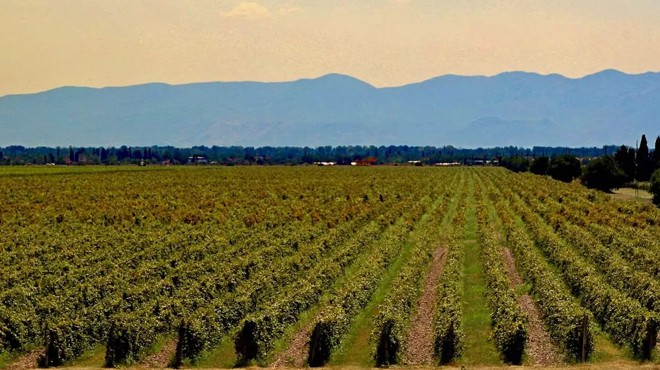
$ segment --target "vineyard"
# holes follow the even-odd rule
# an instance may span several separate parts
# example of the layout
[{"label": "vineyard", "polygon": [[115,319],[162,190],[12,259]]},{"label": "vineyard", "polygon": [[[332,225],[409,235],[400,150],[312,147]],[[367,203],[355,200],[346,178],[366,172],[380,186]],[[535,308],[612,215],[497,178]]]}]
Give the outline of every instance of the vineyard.
[{"label": "vineyard", "polygon": [[0,168],[0,368],[21,369],[36,367],[204,367],[267,366],[280,367],[426,365],[513,365],[558,366],[583,363],[658,364],[660,321],[660,211],[647,203],[619,201],[581,186],[530,174],[514,174],[500,168],[357,167],[106,167]]}]

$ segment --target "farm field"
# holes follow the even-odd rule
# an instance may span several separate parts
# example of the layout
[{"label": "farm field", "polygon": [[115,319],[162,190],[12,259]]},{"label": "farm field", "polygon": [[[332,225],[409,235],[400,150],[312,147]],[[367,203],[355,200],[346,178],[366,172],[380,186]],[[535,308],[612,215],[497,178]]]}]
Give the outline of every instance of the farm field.
[{"label": "farm field", "polygon": [[660,293],[660,211],[647,202],[624,202],[574,184],[566,184],[532,174],[515,174],[499,168],[353,167],[19,167],[0,170],[0,368],[137,366],[142,367],[228,368],[245,366],[362,368],[388,365],[494,367],[516,364],[535,366],[619,366],[659,365]]}]

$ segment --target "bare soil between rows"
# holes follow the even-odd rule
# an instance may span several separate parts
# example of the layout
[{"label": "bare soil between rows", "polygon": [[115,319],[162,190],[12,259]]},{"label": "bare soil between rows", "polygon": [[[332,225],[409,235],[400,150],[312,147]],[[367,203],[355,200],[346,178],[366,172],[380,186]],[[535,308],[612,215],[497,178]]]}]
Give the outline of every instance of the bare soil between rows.
[{"label": "bare soil between rows", "polygon": [[37,361],[40,355],[44,353],[44,349],[36,349],[17,358],[15,361],[5,368],[5,370],[21,370],[32,369],[37,367]]},{"label": "bare soil between rows", "polygon": [[147,357],[140,362],[139,366],[143,368],[164,368],[168,366],[171,360],[174,356],[176,351],[177,341],[172,339],[166,342],[161,350]]},{"label": "bare soil between rows", "polygon": [[[528,294],[525,294],[518,297],[518,302],[522,309],[528,317],[528,339],[526,351],[531,360],[532,365],[537,366],[550,366],[563,364],[562,357],[556,345],[551,341],[550,337],[545,328],[539,312],[536,306]],[[503,258],[510,277],[511,284],[514,289],[524,283],[516,270],[514,258],[509,248],[503,248]]]},{"label": "bare soil between rows", "polygon": [[281,368],[288,367],[300,368],[305,366],[308,353],[309,339],[315,323],[313,319],[310,323],[297,332],[295,334],[286,349],[278,355],[274,362],[269,366]]},{"label": "bare soil between rows", "polygon": [[413,316],[407,336],[404,352],[404,363],[411,365],[429,365],[433,363],[433,317],[437,300],[437,288],[443,271],[447,253],[447,247],[438,247],[434,252],[430,268],[426,277],[423,292],[418,302],[417,309]]}]

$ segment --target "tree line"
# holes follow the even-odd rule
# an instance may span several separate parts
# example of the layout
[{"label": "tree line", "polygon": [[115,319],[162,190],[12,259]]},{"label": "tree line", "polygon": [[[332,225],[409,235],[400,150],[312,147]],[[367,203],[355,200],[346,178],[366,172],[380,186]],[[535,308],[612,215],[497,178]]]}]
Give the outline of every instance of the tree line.
[{"label": "tree line", "polygon": [[623,145],[616,150],[613,155],[605,154],[594,158],[590,157],[579,158],[571,154],[565,154],[551,157],[543,156],[531,159],[519,156],[501,159],[501,165],[515,172],[524,172],[528,171],[540,175],[548,175],[558,180],[570,182],[578,178],[588,187],[604,191],[608,191],[630,184],[634,186],[641,186],[636,183],[648,183],[648,186],[640,185],[653,193],[655,204],[660,204],[660,135],[656,138],[654,148],[650,150],[646,136],[642,135],[639,146],[635,148]]},{"label": "tree line", "polygon": [[457,148],[450,145],[440,147],[396,145],[384,146],[346,146],[292,147],[195,146],[190,148],[179,148],[171,146],[122,147],[39,147],[31,148],[17,145],[0,148],[0,165],[52,164],[156,164],[161,163],[176,164],[199,163],[201,158],[206,163],[226,165],[288,165],[311,164],[317,162],[334,162],[339,165],[347,165],[354,161],[370,158],[375,159],[375,164],[393,164],[417,161],[423,164],[432,164],[446,162],[470,163],[501,158],[514,158],[519,157],[531,160],[538,157],[566,154],[583,157],[593,157],[616,152],[617,146],[572,148],[564,147],[546,147],[538,146],[527,148],[515,146],[471,149]]}]

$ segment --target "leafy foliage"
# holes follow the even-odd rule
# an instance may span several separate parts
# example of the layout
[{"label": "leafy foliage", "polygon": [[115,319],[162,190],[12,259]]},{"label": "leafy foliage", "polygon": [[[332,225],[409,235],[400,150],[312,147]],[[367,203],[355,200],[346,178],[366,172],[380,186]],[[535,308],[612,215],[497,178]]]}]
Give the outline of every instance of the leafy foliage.
[{"label": "leafy foliage", "polygon": [[582,258],[562,239],[557,235],[549,225],[545,224],[540,216],[536,214],[521,200],[514,197],[514,204],[516,212],[520,214],[530,231],[536,245],[561,272],[565,281],[573,291],[590,310],[616,342],[629,345],[635,355],[646,359],[650,358],[652,346],[648,345],[655,340],[658,321],[656,315],[648,311],[637,301],[630,298],[624,293],[614,288],[604,280],[602,275],[598,274],[595,268]]},{"label": "leafy foliage", "polygon": [[534,174],[541,175],[546,175],[548,172],[550,161],[549,157],[544,156],[540,156],[542,157],[535,158],[532,162],[530,166],[530,172]]},{"label": "leafy foliage", "polygon": [[444,268],[438,289],[438,301],[433,321],[434,339],[434,355],[439,364],[447,364],[462,354],[464,346],[464,334],[462,328],[462,305],[461,301],[462,289],[463,252],[461,246],[465,220],[465,200],[461,197],[457,212],[457,216],[454,223],[454,227],[448,236],[449,248]]},{"label": "leafy foliage", "polygon": [[623,186],[625,182],[625,175],[617,166],[612,158],[608,156],[603,156],[593,160],[588,164],[582,177],[582,181],[587,187],[604,191],[609,191]]},{"label": "leafy foliage", "polygon": [[653,195],[654,196],[653,201],[656,205],[660,205],[660,168],[653,173],[650,182],[651,183],[650,190]]},{"label": "leafy foliage", "polygon": [[560,278],[556,276],[536,250],[534,243],[525,229],[511,210],[503,195],[510,199],[515,199],[508,188],[503,185],[511,186],[511,183],[505,183],[505,179],[499,177],[492,181],[504,194],[500,195],[494,191],[495,187],[486,187],[491,194],[487,195],[494,200],[497,212],[505,226],[507,244],[514,254],[517,269],[531,286],[531,292],[546,324],[546,329],[553,340],[564,350],[568,357],[584,361],[588,359],[593,350],[593,328],[590,323],[589,314],[586,310],[576,304]]},{"label": "leafy foliage", "polygon": [[510,170],[514,172],[525,172],[529,170],[530,166],[530,162],[527,158],[523,157],[514,157],[510,158],[503,158],[500,163],[501,166]]},{"label": "leafy foliage", "polygon": [[619,168],[623,171],[628,182],[635,180],[636,165],[635,160],[636,153],[634,148],[629,148],[624,145],[622,145],[615,154],[613,158]]},{"label": "leafy foliage", "polygon": [[157,324],[153,318],[147,312],[137,312],[128,314],[118,314],[114,319],[111,325],[108,335],[105,359],[105,367],[116,367],[120,365],[128,365],[133,364],[139,360],[140,356],[147,349],[155,343],[156,339],[156,330]]},{"label": "leafy foliage", "polygon": [[[392,288],[378,308],[378,314],[375,319],[371,337],[373,344],[373,356],[377,366],[387,366],[403,363],[401,350],[407,345],[405,335],[409,324],[410,316],[421,292],[425,269],[443,239],[441,233],[443,229],[442,223],[451,220],[447,219],[451,211],[449,207],[452,199],[456,194],[450,191],[443,195],[439,204],[430,215],[428,221],[420,225],[415,234],[415,247],[409,260],[392,283]],[[454,189],[457,184],[453,182],[448,185],[448,189]]]},{"label": "leafy foliage", "polygon": [[[317,319],[311,335],[308,358],[309,365],[313,367],[322,366],[327,363],[333,350],[339,345],[342,335],[346,333],[355,314],[367,304],[379,281],[382,274],[401,251],[414,224],[410,222],[398,223],[386,231],[381,242],[372,255],[362,261],[355,275],[345,282],[332,297],[328,303],[323,308]],[[416,217],[411,221],[417,221]]]},{"label": "leafy foliage", "polygon": [[550,161],[547,173],[553,178],[565,182],[570,182],[574,179],[580,177],[581,173],[581,167],[580,163],[577,158],[571,155],[562,155],[553,157]]},{"label": "leafy foliage", "polygon": [[[309,360],[310,365],[323,364],[344,337],[357,313],[369,302],[386,269],[405,250],[410,253],[376,314],[370,347],[378,365],[401,363],[410,317],[419,296],[425,270],[438,243],[449,246],[438,290],[438,304],[433,321],[434,351],[439,363],[447,363],[460,356],[463,345],[462,312],[462,246],[466,197],[460,177],[465,169],[395,168],[119,168],[74,168],[47,176],[25,170],[0,176],[0,185],[9,190],[0,195],[0,352],[23,352],[35,346],[45,347],[40,366],[62,366],[95,345],[106,345],[106,366],[123,366],[140,362],[161,336],[176,334],[178,366],[193,362],[231,332],[241,361],[267,361],[275,343],[303,312],[318,308]],[[552,337],[571,358],[587,359],[593,350],[593,330],[598,323],[617,342],[628,346],[638,357],[649,358],[657,330],[660,301],[660,211],[650,204],[613,202],[604,194],[544,177],[493,169],[475,169],[480,206],[479,232],[486,270],[496,343],[506,361],[518,363],[526,327],[510,294],[497,252],[502,245],[510,248]],[[482,208],[488,204],[506,227],[495,231]],[[456,220],[445,221],[445,215],[456,212]]]},{"label": "leafy foliage", "polygon": [[501,353],[505,362],[517,365],[521,364],[528,337],[527,332],[527,318],[518,304],[515,293],[512,288],[502,258],[502,251],[494,226],[490,221],[485,208],[480,208],[478,213],[479,223],[479,240],[481,248],[488,291],[487,298],[492,311],[491,318],[493,327],[495,344]]}]

